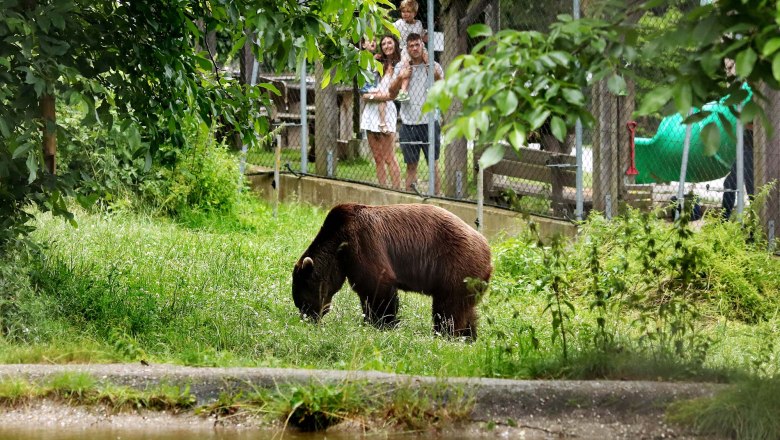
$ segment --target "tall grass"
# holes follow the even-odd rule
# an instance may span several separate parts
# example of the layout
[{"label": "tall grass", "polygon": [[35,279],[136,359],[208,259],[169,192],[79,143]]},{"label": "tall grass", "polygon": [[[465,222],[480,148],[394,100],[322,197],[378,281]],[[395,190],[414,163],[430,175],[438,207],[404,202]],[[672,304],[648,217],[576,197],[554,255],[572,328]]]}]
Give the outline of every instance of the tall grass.
[{"label": "tall grass", "polygon": [[[666,347],[665,356],[638,343],[645,331],[636,324],[643,311],[624,299],[644,293],[653,282],[641,273],[651,263],[641,258],[651,237],[658,243],[657,265],[674,255],[672,229],[661,223],[645,223],[637,216],[608,223],[595,217],[583,229],[583,237],[576,244],[560,243],[555,268],[544,263],[552,250],[531,238],[519,238],[493,243],[496,270],[490,289],[480,305],[480,339],[472,344],[433,336],[429,298],[413,293],[401,293],[400,328],[384,332],[363,324],[357,296],[346,287],[336,296],[332,312],[318,325],[302,322],[291,298],[291,268],[321,226],[327,210],[297,205],[281,205],[277,219],[266,204],[243,198],[230,214],[188,212],[173,220],[127,212],[99,213],[76,212],[78,229],[48,215],[38,215],[34,239],[46,246],[40,253],[7,255],[0,267],[9,276],[0,281],[0,299],[14,299],[0,304],[0,362],[97,362],[141,360],[210,366],[277,366],[307,368],[364,369],[437,376],[621,378],[720,379],[748,375],[756,370],[754,358],[776,359],[776,351],[751,334],[759,327],[776,339],[779,276],[777,261],[757,250],[735,243],[742,235],[737,225],[711,225],[712,231],[693,236],[686,246],[696,246],[707,257],[697,270],[694,300],[703,312],[690,323],[709,343],[704,357],[673,356],[674,347]],[[555,276],[575,311],[566,320],[568,355],[562,357],[560,340],[546,310],[551,286],[543,281]],[[593,307],[593,290],[601,291],[599,307]],[[645,243],[637,248],[625,244],[631,240]]]}]

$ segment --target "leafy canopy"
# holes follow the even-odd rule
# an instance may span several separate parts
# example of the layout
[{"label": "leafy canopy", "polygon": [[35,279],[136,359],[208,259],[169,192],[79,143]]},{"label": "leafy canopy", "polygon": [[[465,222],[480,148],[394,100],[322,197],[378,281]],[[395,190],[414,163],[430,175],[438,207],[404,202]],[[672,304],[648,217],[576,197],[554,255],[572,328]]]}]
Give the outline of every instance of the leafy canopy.
[{"label": "leafy canopy", "polygon": [[[706,102],[729,96],[727,102],[745,123],[765,118],[761,95],[755,86],[762,82],[774,89],[780,88],[780,6],[769,0],[746,2],[739,0],[724,0],[693,8],[682,14],[676,26],[644,30],[644,38],[638,38],[643,15],[654,9],[662,9],[675,2],[659,1],[619,2],[608,0],[590,3],[586,18],[575,20],[564,14],[546,32],[503,30],[494,34],[486,25],[474,25],[469,30],[470,37],[482,39],[470,53],[456,58],[447,70],[447,79],[436,84],[429,95],[428,108],[439,107],[446,111],[456,99],[463,104],[463,111],[447,126],[445,134],[448,139],[462,137],[490,146],[480,159],[482,166],[491,166],[503,157],[503,141],[508,140],[516,149],[524,145],[528,134],[549,121],[552,133],[561,141],[579,117],[586,125],[594,123],[582,92],[596,82],[604,80],[610,92],[617,95],[626,94],[626,79],[642,80],[632,66],[640,58],[644,64],[658,66],[659,74],[652,75],[653,91],[639,98],[638,116],[660,111],[665,114],[678,112],[685,116]],[[670,53],[685,53],[681,63],[671,65],[662,61]],[[737,105],[745,101],[748,93],[742,86],[747,82],[758,99],[753,99],[740,110]],[[698,112],[686,118],[689,123],[707,117],[707,112]],[[725,66],[732,59],[735,67],[731,73]],[[707,138],[716,146],[718,139]]]},{"label": "leafy canopy", "polygon": [[[128,161],[141,159],[144,164],[138,179],[156,163],[173,163],[175,153],[162,154],[160,147],[166,143],[178,148],[185,142],[181,131],[186,118],[194,117],[211,127],[222,125],[233,126],[245,144],[253,145],[257,136],[267,132],[270,124],[262,108],[271,104],[266,91],[279,92],[266,83],[254,87],[234,81],[220,72],[208,52],[203,50],[206,33],[216,31],[233,41],[231,53],[237,53],[255,31],[253,50],[258,59],[280,71],[298,65],[304,57],[310,62],[321,61],[336,81],[351,77],[373,61],[355,47],[361,35],[374,35],[380,28],[391,26],[384,17],[391,4],[388,0],[256,1],[216,1],[170,0],[147,2],[104,0],[0,0],[0,125],[0,243],[29,232],[27,206],[33,204],[46,211],[68,216],[64,197],[75,194],[86,204],[95,199],[94,185],[85,185],[84,170],[70,165],[53,175],[43,168],[42,129],[56,133],[59,146],[75,151],[107,146],[105,139],[87,139],[72,132],[96,126],[122,134],[116,144],[107,145]],[[40,102],[53,97],[60,112],[64,105],[82,110],[80,127],[67,127],[43,118]]]}]

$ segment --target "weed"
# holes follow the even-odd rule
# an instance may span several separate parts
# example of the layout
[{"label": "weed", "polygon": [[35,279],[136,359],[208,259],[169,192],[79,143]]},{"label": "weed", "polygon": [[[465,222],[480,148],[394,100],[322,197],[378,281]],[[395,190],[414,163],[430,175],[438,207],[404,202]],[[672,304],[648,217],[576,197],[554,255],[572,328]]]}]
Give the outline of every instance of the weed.
[{"label": "weed", "polygon": [[674,422],[690,426],[697,432],[706,435],[714,435],[738,439],[775,439],[780,437],[780,401],[777,397],[780,393],[780,376],[768,379],[755,379],[737,383],[711,397],[700,398],[676,403],[670,406],[667,411],[667,417]]},{"label": "weed", "polygon": [[433,429],[439,430],[448,425],[468,419],[475,402],[473,396],[460,387],[454,387],[440,383],[435,383],[430,385],[415,387],[401,386],[393,391],[382,409],[382,418],[392,421],[408,430],[421,431]]}]

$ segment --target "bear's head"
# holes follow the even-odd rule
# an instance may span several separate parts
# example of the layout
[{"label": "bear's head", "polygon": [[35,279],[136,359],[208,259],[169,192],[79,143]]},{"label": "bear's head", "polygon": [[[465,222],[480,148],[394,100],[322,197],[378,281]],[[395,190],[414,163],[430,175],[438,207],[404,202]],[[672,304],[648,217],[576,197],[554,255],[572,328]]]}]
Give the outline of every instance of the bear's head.
[{"label": "bear's head", "polygon": [[293,271],[292,290],[294,303],[299,310],[302,318],[310,318],[316,322],[330,310],[332,298],[344,282],[342,277],[341,283],[333,283],[333,268],[324,267],[328,265],[318,261],[318,267],[310,256],[305,256],[295,266]]}]

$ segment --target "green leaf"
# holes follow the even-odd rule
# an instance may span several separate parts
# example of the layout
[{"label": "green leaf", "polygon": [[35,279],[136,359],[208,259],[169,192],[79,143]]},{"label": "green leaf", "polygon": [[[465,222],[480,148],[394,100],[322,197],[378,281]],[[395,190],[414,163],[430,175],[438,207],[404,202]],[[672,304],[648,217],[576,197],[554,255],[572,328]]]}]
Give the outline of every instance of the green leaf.
[{"label": "green leaf", "polygon": [[0,135],[1,135],[6,138],[10,137],[10,131],[4,117],[0,117]]},{"label": "green leaf", "polygon": [[780,47],[780,37],[776,37],[771,39],[765,43],[762,49],[762,55],[767,58],[777,51]]},{"label": "green leaf", "polygon": [[29,173],[28,180],[28,184],[32,184],[37,178],[37,174],[38,166],[35,154],[28,154],[26,164]]},{"label": "green leaf", "polygon": [[672,96],[672,90],[667,86],[660,86],[655,89],[646,95],[643,100],[638,111],[639,115],[647,115],[658,111],[669,102]]},{"label": "green leaf", "polygon": [[779,52],[777,53],[776,53],[773,59],[772,66],[772,72],[775,79],[775,80],[780,81],[780,52]]},{"label": "green leaf", "polygon": [[535,130],[542,126],[549,116],[550,116],[551,112],[541,107],[535,107],[529,115],[528,118],[531,130]]},{"label": "green leaf", "polygon": [[739,53],[736,57],[736,74],[742,78],[747,78],[751,73],[757,60],[757,56],[756,52],[752,48],[751,46]]},{"label": "green leaf", "polygon": [[703,153],[705,157],[712,157],[719,151],[720,145],[720,131],[716,123],[713,121],[704,126],[701,132],[701,138],[703,142]]},{"label": "green leaf", "polygon": [[560,91],[566,101],[571,104],[578,105],[583,105],[585,100],[584,94],[580,90],[567,88]]},{"label": "green leaf", "polygon": [[740,115],[740,121],[744,124],[749,124],[754,120],[761,110],[761,109],[757,104],[750,100],[744,107]]},{"label": "green leaf", "polygon": [[525,147],[526,139],[526,133],[520,125],[515,124],[513,129],[509,134],[509,139],[510,143],[515,149],[519,149]]},{"label": "green leaf", "polygon": [[558,116],[553,116],[551,120],[551,127],[552,133],[558,141],[564,142],[567,130],[565,122]]},{"label": "green leaf", "polygon": [[482,154],[479,159],[479,165],[484,169],[496,164],[502,160],[504,155],[504,146],[500,144],[493,144],[485,150]]},{"label": "green leaf", "polygon": [[554,51],[546,54],[558,64],[565,67],[568,66],[571,56],[564,52],[558,51]]},{"label": "green leaf", "polygon": [[89,208],[95,204],[99,197],[99,194],[93,193],[86,196],[84,195],[77,195],[76,199],[81,206],[86,209]]},{"label": "green leaf", "polygon": [[21,145],[15,149],[12,155],[12,159],[16,159],[28,153],[33,146],[33,144],[29,142],[26,142]]},{"label": "green leaf", "polygon": [[471,38],[484,37],[490,37],[493,33],[491,28],[485,24],[474,24],[469,27],[467,31]]},{"label": "green leaf", "polygon": [[516,94],[511,89],[507,93],[503,94],[496,95],[494,99],[498,108],[501,113],[501,116],[507,116],[513,113],[517,109],[518,105],[518,99]]},{"label": "green leaf", "polygon": [[612,93],[619,96],[623,96],[627,95],[627,86],[625,81],[623,77],[617,74],[614,74],[608,79],[607,84],[608,90]]},{"label": "green leaf", "polygon": [[684,82],[679,84],[674,88],[676,89],[674,95],[675,106],[677,110],[680,114],[686,115],[689,113],[692,106],[692,88],[690,83]]},{"label": "green leaf", "polygon": [[65,20],[63,16],[58,12],[52,12],[48,14],[50,19],[51,19],[52,24],[58,29],[63,30],[65,29]]}]

